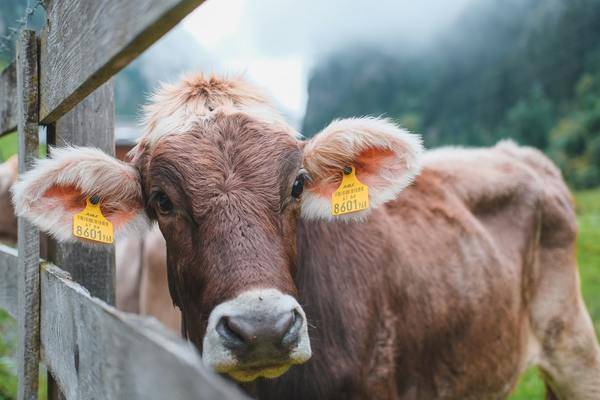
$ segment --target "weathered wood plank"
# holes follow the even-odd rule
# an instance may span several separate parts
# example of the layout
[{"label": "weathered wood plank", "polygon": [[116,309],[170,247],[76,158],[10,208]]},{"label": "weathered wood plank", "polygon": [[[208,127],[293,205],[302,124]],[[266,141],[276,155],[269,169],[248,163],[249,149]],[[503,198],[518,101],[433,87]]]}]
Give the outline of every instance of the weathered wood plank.
[{"label": "weathered wood plank", "polygon": [[17,318],[18,311],[18,269],[17,265],[18,261],[17,250],[11,247],[0,244],[0,307],[6,310],[13,318]]},{"label": "weathered wood plank", "polygon": [[91,1],[49,0],[47,6],[47,17],[48,23],[42,34],[41,47],[41,95],[40,116],[43,123],[53,122],[134,59],[200,4],[204,0],[97,0]]},{"label": "weathered wood plank", "polygon": [[[54,126],[49,129],[50,133],[49,142],[58,146],[72,145],[96,147],[114,156],[114,93],[112,79],[100,87],[68,113],[59,119]],[[70,274],[74,280],[83,285],[93,296],[97,297],[110,304],[115,304],[115,252],[113,246],[101,246],[95,247],[85,246],[80,243],[52,243],[50,247],[49,259]]]},{"label": "weathered wood plank", "polygon": [[16,89],[17,85],[16,78],[16,64],[13,62],[3,70],[0,76],[0,136],[8,132],[15,131],[17,124],[17,98]]},{"label": "weathered wood plank", "polygon": [[91,297],[84,288],[69,279],[65,272],[50,264],[42,264],[41,336],[44,361],[67,399],[128,399],[132,400],[171,399],[245,399],[238,389],[202,367],[200,358],[193,346],[166,330],[155,320],[121,312],[99,300]]},{"label": "weathered wood plank", "polygon": [[[19,383],[18,390],[18,400],[30,400],[37,399],[40,348],[39,324],[40,290],[39,259],[39,233],[34,226],[23,218],[18,218],[18,333],[17,369]],[[17,48],[17,59],[16,63],[19,149],[19,172],[22,173],[31,168],[39,153],[38,126],[39,87],[38,60],[39,55],[37,38],[34,31],[23,30],[20,35]]]}]

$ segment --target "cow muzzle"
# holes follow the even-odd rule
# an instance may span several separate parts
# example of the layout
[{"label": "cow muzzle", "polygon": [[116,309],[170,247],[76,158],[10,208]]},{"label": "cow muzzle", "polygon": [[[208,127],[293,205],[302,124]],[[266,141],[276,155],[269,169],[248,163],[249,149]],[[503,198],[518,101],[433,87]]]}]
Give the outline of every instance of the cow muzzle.
[{"label": "cow muzzle", "polygon": [[247,382],[260,377],[275,378],[286,372],[292,365],[306,362],[311,356],[310,340],[309,340],[305,313],[295,299],[274,289],[260,289],[244,292],[233,299],[220,304],[210,314],[206,333],[204,338],[202,359],[205,364],[218,372],[228,374],[238,381]]}]

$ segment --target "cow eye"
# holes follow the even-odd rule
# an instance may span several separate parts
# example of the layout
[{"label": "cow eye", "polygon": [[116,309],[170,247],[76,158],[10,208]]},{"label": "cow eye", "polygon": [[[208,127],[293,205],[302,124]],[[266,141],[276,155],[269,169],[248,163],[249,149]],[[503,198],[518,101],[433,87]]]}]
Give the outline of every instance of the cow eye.
[{"label": "cow eye", "polygon": [[154,197],[158,210],[161,214],[166,214],[170,213],[173,209],[173,205],[165,193],[161,192],[158,192]]},{"label": "cow eye", "polygon": [[301,170],[297,176],[292,186],[291,194],[292,198],[297,199],[300,197],[303,191],[304,185],[306,181],[308,178],[306,171],[302,170]]}]

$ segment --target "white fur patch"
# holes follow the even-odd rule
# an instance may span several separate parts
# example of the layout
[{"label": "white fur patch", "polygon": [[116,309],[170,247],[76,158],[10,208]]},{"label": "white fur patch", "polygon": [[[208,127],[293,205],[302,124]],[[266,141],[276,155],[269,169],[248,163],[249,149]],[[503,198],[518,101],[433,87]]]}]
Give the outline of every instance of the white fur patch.
[{"label": "white fur patch", "polygon": [[283,117],[273,106],[273,102],[257,87],[251,84],[240,77],[230,78],[196,74],[183,78],[175,84],[164,84],[151,96],[149,104],[144,109],[144,114],[142,122],[144,132],[138,141],[151,148],[163,137],[170,135],[175,135],[188,132],[200,122],[209,120],[217,112],[228,114],[243,112],[256,120],[283,127],[281,131],[297,137],[301,136],[289,126]]},{"label": "white fur patch", "polygon": [[362,182],[369,186],[369,209],[354,213],[334,217],[331,212],[331,197],[326,198],[310,190],[305,190],[302,200],[301,213],[304,218],[332,220],[360,220],[366,217],[372,210],[385,203],[396,198],[403,189],[410,185],[421,169],[421,156],[423,148],[420,136],[409,132],[403,129],[386,119],[366,117],[367,118],[353,118],[334,121],[306,145],[304,164],[310,174],[326,168],[336,168],[340,173],[345,165],[351,165],[361,152],[372,150],[392,151],[395,158],[382,164],[375,176],[367,177],[372,183]]},{"label": "white fur patch", "polygon": [[120,227],[115,226],[115,236],[118,237],[131,230],[143,229],[148,224],[141,202],[141,189],[136,169],[94,148],[76,147],[52,148],[52,158],[38,160],[34,168],[20,176],[18,181],[11,189],[16,214],[26,218],[39,228],[59,240],[64,241],[78,240],[72,236],[72,219],[75,212],[67,208],[60,198],[44,196],[48,190],[60,187],[73,187],[80,191],[83,196],[99,196],[103,204],[118,212],[133,212],[127,223]]},{"label": "white fur patch", "polygon": [[307,361],[312,356],[305,313],[297,302],[292,296],[286,295],[275,289],[256,289],[244,292],[233,299],[220,304],[210,314],[206,332],[203,342],[203,348],[202,361],[210,368],[222,373],[230,373],[234,378],[249,381],[262,376],[271,378],[282,374],[288,369],[289,365],[274,369],[267,369],[263,371],[256,371],[254,376],[245,376],[241,371],[236,374],[236,369],[238,365],[238,360],[222,343],[221,338],[216,329],[217,325],[222,317],[232,315],[246,315],[251,314],[262,315],[278,314],[296,309],[303,319],[303,324],[300,330],[299,340],[297,344],[292,350],[289,357],[291,364],[299,364]]},{"label": "white fur patch", "polygon": [[160,139],[166,136],[190,132],[194,128],[210,122],[211,118],[217,113],[221,113],[227,115],[238,113],[243,113],[256,120],[270,124],[281,126],[281,131],[298,138],[301,136],[297,132],[286,123],[268,106],[260,106],[257,105],[248,107],[228,107],[230,106],[219,107],[209,113],[202,115],[190,113],[184,106],[169,115],[156,120],[156,125],[140,138],[151,147],[155,145]]},{"label": "white fur patch", "polygon": [[149,130],[143,138],[151,145],[155,144],[161,138],[168,135],[173,134],[189,132],[194,126],[208,116],[189,115],[186,111],[184,107],[182,107],[174,112],[174,113],[163,117],[157,120],[153,129]]}]

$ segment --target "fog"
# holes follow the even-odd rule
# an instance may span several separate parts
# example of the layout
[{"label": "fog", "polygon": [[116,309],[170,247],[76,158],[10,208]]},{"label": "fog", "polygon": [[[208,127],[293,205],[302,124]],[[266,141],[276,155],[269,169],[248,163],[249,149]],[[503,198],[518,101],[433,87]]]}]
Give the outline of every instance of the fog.
[{"label": "fog", "polygon": [[[207,0],[171,32],[147,51],[126,70],[125,76],[117,80],[117,91],[120,98],[120,114],[131,115],[137,110],[144,94],[156,87],[160,81],[174,81],[185,72],[196,71],[230,73],[245,73],[250,80],[266,89],[293,124],[297,125],[303,115],[306,103],[307,78],[314,64],[328,53],[349,44],[364,44],[382,47],[399,46],[419,48],[434,40],[455,18],[471,0],[405,0],[372,2],[364,0],[226,0]],[[5,18],[0,18],[0,33],[7,20],[13,21],[25,4],[24,0],[11,0],[0,6]]]},{"label": "fog", "polygon": [[[180,25],[142,55],[128,70],[138,70],[146,84],[146,90],[156,87],[160,81],[174,81],[185,72],[196,71],[238,74],[245,73],[248,79],[265,89],[292,124],[298,127],[304,113],[307,99],[307,80],[313,65],[328,53],[350,44],[374,45],[380,47],[422,47],[435,40],[466,6],[470,0],[383,1],[374,3],[364,0],[343,1],[339,0],[318,1],[308,0],[301,2],[289,0],[208,0],[183,21]],[[118,89],[122,114],[131,114],[140,107],[132,107],[131,89],[135,90],[135,79],[119,79],[122,91]]]},{"label": "fog", "polygon": [[364,0],[343,1],[339,0],[306,0],[301,2],[290,0],[208,0],[183,22],[184,26],[221,66],[220,71],[231,72],[245,72],[249,79],[266,88],[295,125],[301,119],[305,111],[307,79],[311,69],[317,60],[338,48],[351,44],[365,44],[386,47],[390,46],[421,47],[434,40],[457,16],[471,0],[434,0],[412,1],[407,0],[371,2]]},{"label": "fog", "polygon": [[313,56],[320,56],[324,53],[349,44],[376,44],[382,46],[395,46],[399,44],[421,46],[426,44],[433,39],[450,23],[454,20],[470,0],[422,0],[379,1],[357,0],[350,1],[340,0],[307,0],[300,2],[292,0],[261,0],[246,3],[242,30],[252,32],[258,47],[264,52],[277,56],[298,52]]},{"label": "fog", "polygon": [[135,62],[139,62],[140,70],[143,77],[149,82],[155,83],[160,82],[169,82],[177,79],[182,75],[196,71],[200,69],[207,72],[216,71],[220,69],[218,61],[205,49],[199,44],[193,36],[180,25],[171,31],[144,53]]}]

